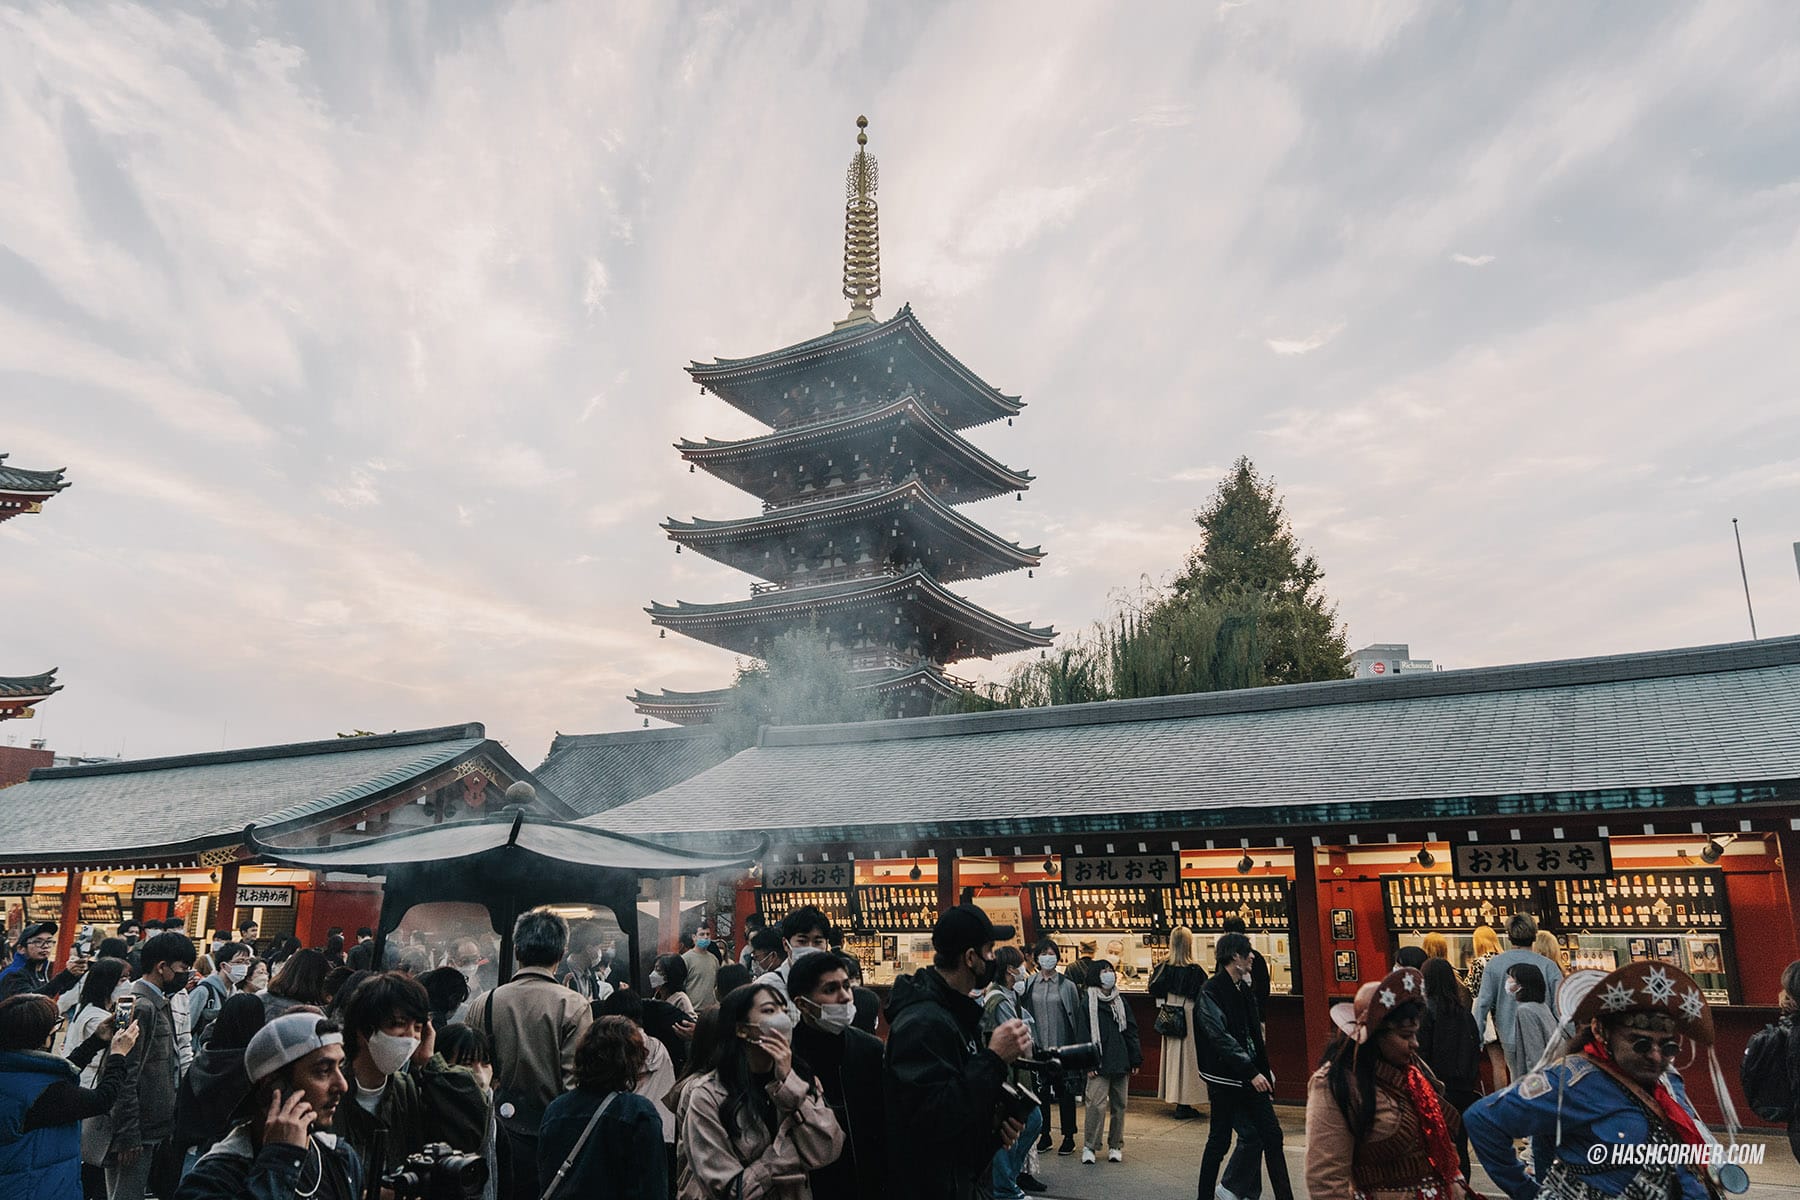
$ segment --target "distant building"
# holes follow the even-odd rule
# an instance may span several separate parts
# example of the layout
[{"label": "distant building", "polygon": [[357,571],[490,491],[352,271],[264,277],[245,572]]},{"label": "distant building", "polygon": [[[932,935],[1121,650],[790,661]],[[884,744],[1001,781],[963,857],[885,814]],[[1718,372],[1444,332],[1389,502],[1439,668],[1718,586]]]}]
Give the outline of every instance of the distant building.
[{"label": "distant building", "polygon": [[1384,678],[1392,675],[1424,673],[1443,670],[1430,659],[1412,659],[1409,644],[1370,644],[1351,653],[1350,660],[1354,678]]}]

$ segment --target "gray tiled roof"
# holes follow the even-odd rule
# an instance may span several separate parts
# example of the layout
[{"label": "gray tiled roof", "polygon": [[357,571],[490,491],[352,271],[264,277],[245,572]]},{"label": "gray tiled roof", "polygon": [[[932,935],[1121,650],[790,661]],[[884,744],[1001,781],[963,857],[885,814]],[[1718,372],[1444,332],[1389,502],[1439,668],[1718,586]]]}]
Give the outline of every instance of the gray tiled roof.
[{"label": "gray tiled roof", "polygon": [[487,741],[482,725],[472,724],[430,730],[165,758],[35,770],[28,781],[0,791],[0,861],[45,863],[127,851],[166,856],[235,842],[250,823],[272,838],[282,826],[332,814],[435,773],[477,751],[511,762],[497,743]]},{"label": "gray tiled roof", "polygon": [[724,761],[727,755],[714,730],[705,726],[677,728],[660,728],[601,734],[571,735],[557,734],[543,763],[533,773],[580,814],[587,815],[612,809],[683,781]]},{"label": "gray tiled roof", "polygon": [[1439,814],[1534,810],[1528,797],[1579,796],[1598,808],[1644,802],[1633,790],[1777,783],[1763,798],[1800,798],[1800,637],[1709,648],[1056,708],[764,731],[762,744],[697,777],[604,815],[605,827],[625,832],[787,831],[816,840],[866,840],[872,829],[1019,833],[1184,825],[1220,827],[1382,818],[1431,801]]},{"label": "gray tiled roof", "polygon": [[62,478],[67,468],[59,468],[48,470],[37,470],[10,466],[4,461],[10,456],[0,453],[0,490],[29,493],[42,492],[57,492],[68,487],[70,482]]}]

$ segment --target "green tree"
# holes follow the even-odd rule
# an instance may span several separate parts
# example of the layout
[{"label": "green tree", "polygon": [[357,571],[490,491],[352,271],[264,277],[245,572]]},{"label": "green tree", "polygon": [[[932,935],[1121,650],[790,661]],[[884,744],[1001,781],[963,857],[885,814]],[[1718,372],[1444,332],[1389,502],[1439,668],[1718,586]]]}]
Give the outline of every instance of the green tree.
[{"label": "green tree", "polygon": [[827,637],[817,627],[789,631],[772,642],[763,661],[740,664],[731,694],[713,724],[730,753],[755,745],[759,728],[764,725],[791,725],[864,721],[882,717],[881,704],[871,691],[857,691],[856,682],[840,652],[832,648]]}]

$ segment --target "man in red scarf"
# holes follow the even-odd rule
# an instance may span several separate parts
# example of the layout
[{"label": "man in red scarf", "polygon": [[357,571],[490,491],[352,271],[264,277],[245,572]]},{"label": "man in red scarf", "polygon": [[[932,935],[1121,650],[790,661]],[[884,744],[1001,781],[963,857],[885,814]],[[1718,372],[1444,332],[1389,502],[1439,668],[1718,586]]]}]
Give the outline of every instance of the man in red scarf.
[{"label": "man in red scarf", "polygon": [[[1710,1059],[1714,1032],[1711,1012],[1696,982],[1673,965],[1643,961],[1605,975],[1595,971],[1576,972],[1559,989],[1559,1009],[1566,1014],[1559,1058],[1473,1105],[1464,1116],[1470,1142],[1490,1176],[1513,1199],[1597,1200],[1601,1198],[1717,1200],[1718,1188],[1704,1168],[1650,1160],[1641,1163],[1614,1150],[1649,1145],[1702,1145],[1709,1141],[1674,1063],[1691,1047],[1705,1047]],[[1536,1177],[1526,1174],[1513,1149],[1514,1138],[1531,1138]]]}]

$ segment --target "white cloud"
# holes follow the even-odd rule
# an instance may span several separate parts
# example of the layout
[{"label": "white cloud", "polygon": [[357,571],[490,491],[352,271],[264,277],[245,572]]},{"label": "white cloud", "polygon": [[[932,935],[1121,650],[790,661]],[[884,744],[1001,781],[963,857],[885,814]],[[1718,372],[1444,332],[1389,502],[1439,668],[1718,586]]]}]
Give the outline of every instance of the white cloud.
[{"label": "white cloud", "polygon": [[1462,253],[1453,253],[1450,257],[1452,262],[1462,265],[1478,268],[1488,265],[1496,260],[1493,254],[1485,254],[1477,256],[1473,256]]},{"label": "white cloud", "polygon": [[1265,345],[1277,354],[1284,356],[1296,356],[1308,354],[1330,343],[1345,326],[1341,322],[1301,338],[1265,338]]}]

